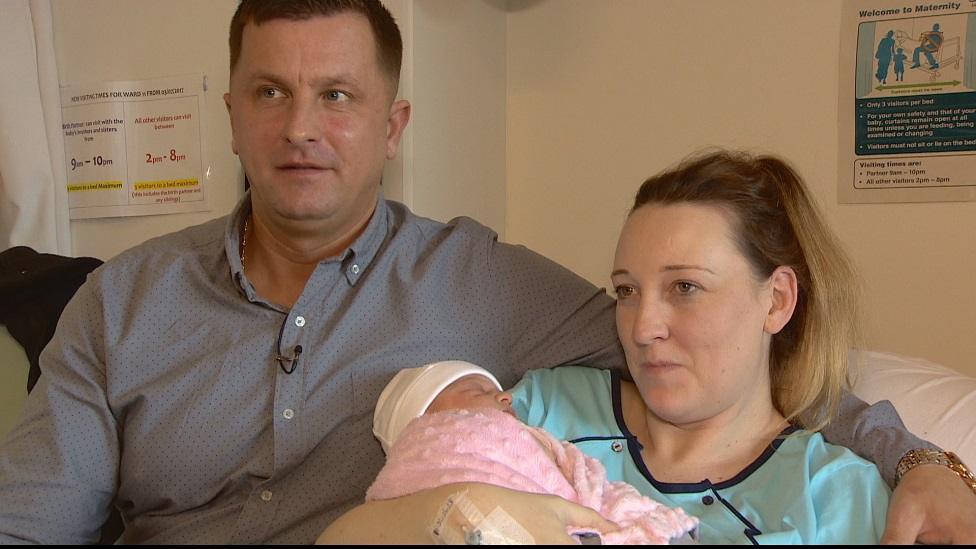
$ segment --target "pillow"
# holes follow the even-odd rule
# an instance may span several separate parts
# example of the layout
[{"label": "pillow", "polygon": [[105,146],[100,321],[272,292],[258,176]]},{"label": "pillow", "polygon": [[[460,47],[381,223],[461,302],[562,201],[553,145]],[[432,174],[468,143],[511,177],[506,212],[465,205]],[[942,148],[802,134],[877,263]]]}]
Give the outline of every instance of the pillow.
[{"label": "pillow", "polygon": [[976,378],[966,375],[944,366],[921,359],[877,352],[860,350],[852,352],[852,360],[859,359],[861,369],[853,391],[855,395],[872,404],[883,399],[891,401],[909,430],[916,435],[958,455],[967,466],[976,467]]}]

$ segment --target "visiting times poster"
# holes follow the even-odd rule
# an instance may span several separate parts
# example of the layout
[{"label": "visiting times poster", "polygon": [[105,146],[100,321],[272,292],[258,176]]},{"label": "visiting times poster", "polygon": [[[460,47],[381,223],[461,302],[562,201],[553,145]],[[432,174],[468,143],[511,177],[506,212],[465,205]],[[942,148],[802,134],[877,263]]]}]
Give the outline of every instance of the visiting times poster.
[{"label": "visiting times poster", "polygon": [[160,214],[209,210],[206,189],[207,163],[204,152],[203,108],[206,79],[201,74],[148,80],[107,82],[62,88],[62,127],[64,138],[70,219]]},{"label": "visiting times poster", "polygon": [[925,3],[861,0],[845,0],[842,13],[839,110],[839,201],[843,203],[950,201],[976,200],[976,0]]}]

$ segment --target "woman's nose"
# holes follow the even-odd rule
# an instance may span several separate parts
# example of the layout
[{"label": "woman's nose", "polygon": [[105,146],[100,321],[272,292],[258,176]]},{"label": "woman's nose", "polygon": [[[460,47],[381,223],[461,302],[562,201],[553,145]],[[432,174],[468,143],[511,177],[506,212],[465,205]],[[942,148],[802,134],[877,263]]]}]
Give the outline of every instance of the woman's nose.
[{"label": "woman's nose", "polygon": [[647,345],[659,340],[667,339],[669,333],[669,329],[666,314],[663,308],[658,305],[650,303],[642,303],[638,309],[634,319],[634,324],[632,328],[632,335],[635,342],[643,345]]}]

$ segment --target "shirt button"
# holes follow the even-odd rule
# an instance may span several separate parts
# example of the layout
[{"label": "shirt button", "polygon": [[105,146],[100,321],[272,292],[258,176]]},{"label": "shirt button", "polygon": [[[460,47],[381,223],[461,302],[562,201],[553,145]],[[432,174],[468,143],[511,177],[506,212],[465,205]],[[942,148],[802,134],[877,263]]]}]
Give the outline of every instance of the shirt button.
[{"label": "shirt button", "polygon": [[353,264],[351,268],[351,272],[355,275],[359,274],[360,270],[360,266],[357,264]]},{"label": "shirt button", "polygon": [[260,497],[263,501],[268,502],[272,501],[273,493],[269,490],[265,490],[261,493]]},{"label": "shirt button", "polygon": [[295,319],[295,323],[297,327],[302,327],[306,324],[306,319],[302,316],[297,316]]},{"label": "shirt button", "polygon": [[619,441],[614,441],[611,446],[611,448],[614,452],[619,453],[623,451],[623,444]]},{"label": "shirt button", "polygon": [[711,496],[705,495],[702,499],[702,503],[706,505],[712,505],[714,502],[714,498]]},{"label": "shirt button", "polygon": [[284,418],[289,420],[293,418],[294,416],[294,411],[291,409],[285,409],[283,412],[283,416]]}]

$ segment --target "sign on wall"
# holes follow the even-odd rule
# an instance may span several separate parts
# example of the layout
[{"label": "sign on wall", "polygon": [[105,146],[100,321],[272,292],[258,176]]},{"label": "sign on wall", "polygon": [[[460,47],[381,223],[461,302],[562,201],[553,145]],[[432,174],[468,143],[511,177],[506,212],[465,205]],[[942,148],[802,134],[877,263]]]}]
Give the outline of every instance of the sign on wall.
[{"label": "sign on wall", "polygon": [[206,188],[203,113],[206,79],[202,74],[137,81],[120,81],[62,88],[62,117],[70,217],[74,219],[158,214],[209,210]]},{"label": "sign on wall", "polygon": [[976,0],[930,3],[848,0],[843,5],[839,106],[839,199],[842,203],[976,200]]}]

